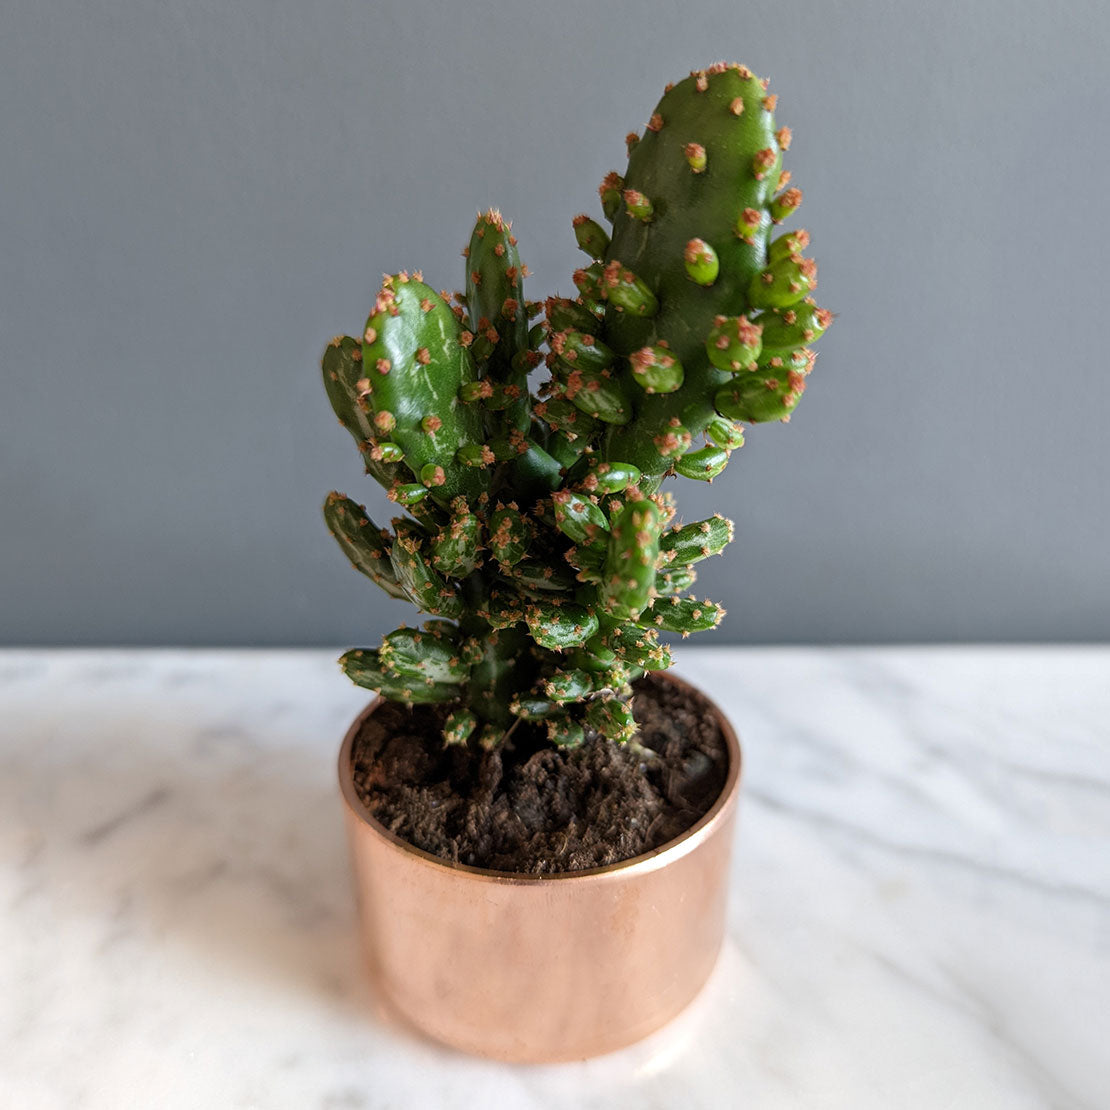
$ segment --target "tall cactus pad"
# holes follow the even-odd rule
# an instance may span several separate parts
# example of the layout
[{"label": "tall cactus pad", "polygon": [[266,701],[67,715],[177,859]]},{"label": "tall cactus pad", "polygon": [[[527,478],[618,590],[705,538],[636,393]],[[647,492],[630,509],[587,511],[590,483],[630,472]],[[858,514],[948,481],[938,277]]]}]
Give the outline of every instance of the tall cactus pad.
[{"label": "tall cactus pad", "polygon": [[[601,191],[614,224],[612,238],[604,257],[600,292],[607,300],[602,339],[624,358],[616,376],[645,385],[647,393],[627,390],[633,409],[630,421],[610,432],[607,449],[655,477],[673,469],[692,477],[711,477],[722,468],[728,456],[698,457],[682,467],[674,450],[659,450],[657,430],[675,422],[690,433],[689,451],[700,450],[696,442],[716,416],[715,399],[731,374],[754,364],[760,348],[759,309],[781,311],[804,299],[815,282],[815,266],[800,254],[809,237],[798,232],[770,259],[767,244],[772,226],[795,210],[802,196],[796,188],[775,196],[783,180],[782,152],[790,143],[789,129],[775,127],[773,95],[745,66],[720,64],[693,74],[664,93],[640,141],[632,146],[616,204],[614,187]],[[679,386],[652,383],[650,352],[663,347],[683,371]],[[776,342],[787,338],[777,325]]]}]

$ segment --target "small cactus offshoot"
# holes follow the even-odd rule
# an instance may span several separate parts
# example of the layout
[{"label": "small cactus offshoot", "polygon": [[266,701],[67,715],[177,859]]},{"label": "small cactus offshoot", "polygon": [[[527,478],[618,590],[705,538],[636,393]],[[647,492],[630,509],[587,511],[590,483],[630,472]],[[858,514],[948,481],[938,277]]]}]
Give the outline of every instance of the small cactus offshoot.
[{"label": "small cactus offshoot", "polygon": [[[663,481],[673,475],[711,482],[744,442],[744,425],[791,417],[815,363],[811,346],[831,324],[831,314],[813,302],[817,266],[805,255],[809,234],[776,229],[799,208],[802,196],[781,166],[792,132],[774,123],[775,98],[745,66],[721,62],[668,87],[641,135],[629,135],[627,167],[607,175],[598,191],[604,225],[585,213],[573,218],[573,232],[588,261],[574,276],[575,296],[528,302],[516,237],[499,211],[480,213],[467,248],[464,291],[436,292],[419,273],[387,276],[359,336],[334,338],[322,357],[324,384],[336,414],[355,440],[367,471],[405,512],[380,528],[357,503],[333,491],[323,506],[326,523],[350,562],[393,597],[410,601],[431,617],[420,629],[398,628],[376,648],[348,651],[339,662],[352,680],[394,701],[444,705],[443,743],[489,749],[516,728],[535,729],[559,746],[575,747],[594,734],[622,743],[634,737],[630,685],[646,672],[671,666],[660,632],[687,634],[717,626],[725,611],[711,601],[685,596],[697,577],[694,563],[721,552],[733,536],[732,523],[719,516],[679,526]],[[533,394],[528,375],[542,363],[550,376]]]}]

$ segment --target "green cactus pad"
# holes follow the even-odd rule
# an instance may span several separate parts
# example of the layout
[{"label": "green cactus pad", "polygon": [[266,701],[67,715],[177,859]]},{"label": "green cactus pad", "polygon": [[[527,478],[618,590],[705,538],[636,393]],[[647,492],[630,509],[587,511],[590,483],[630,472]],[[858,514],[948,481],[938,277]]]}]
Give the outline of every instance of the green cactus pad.
[{"label": "green cactus pad", "polygon": [[729,450],[736,450],[744,445],[744,435],[742,426],[734,423],[722,417],[715,417],[706,426],[706,435],[710,442],[719,447]]},{"label": "green cactus pad", "polygon": [[633,380],[647,393],[673,393],[682,386],[684,378],[684,368],[667,347],[659,346],[645,346],[629,356]]},{"label": "green cactus pad", "polygon": [[435,571],[423,554],[423,533],[414,523],[401,520],[395,522],[396,538],[390,552],[391,563],[396,578],[413,602],[428,613],[453,619],[463,615],[465,607],[459,594],[449,586],[448,582]]},{"label": "green cactus pad", "polygon": [[604,297],[618,313],[625,313],[637,317],[651,317],[657,313],[659,306],[657,298],[646,283],[629,269],[615,261],[606,266],[603,275],[601,290]]},{"label": "green cactus pad", "polygon": [[531,536],[531,529],[527,521],[521,514],[516,504],[512,503],[508,506],[499,506],[490,518],[489,529],[489,544],[492,555],[504,568],[512,567],[523,558]]},{"label": "green cactus pad", "polygon": [[583,412],[607,424],[618,425],[626,423],[632,418],[632,404],[621,383],[606,370],[575,369],[568,377],[565,388],[565,397]]},{"label": "green cactus pad", "polygon": [[553,333],[572,330],[593,335],[600,330],[602,320],[578,301],[573,301],[563,298],[552,297],[545,302],[545,311],[548,330]]},{"label": "green cactus pad", "polygon": [[445,745],[465,745],[478,727],[479,723],[477,716],[468,709],[460,708],[449,714],[445,720],[442,732]]},{"label": "green cactus pad", "polygon": [[587,707],[585,720],[588,726],[611,741],[618,743],[626,743],[635,736],[637,727],[630,706],[617,698],[604,698],[590,702]]},{"label": "green cactus pad", "polygon": [[759,319],[762,330],[762,353],[784,355],[809,344],[820,338],[831,323],[831,313],[808,302],[803,302],[789,308],[768,310]]},{"label": "green cactus pad", "polygon": [[554,494],[552,498],[555,522],[560,530],[577,544],[590,544],[609,530],[609,521],[603,510],[595,502],[566,490]]},{"label": "green cactus pad", "polygon": [[806,387],[806,379],[803,373],[792,370],[785,370],[780,374],[754,374],[738,379],[718,392],[715,398],[716,409],[725,417],[750,423],[757,423],[784,419],[792,413]]},{"label": "green cactus pad", "polygon": [[444,480],[433,489],[433,497],[443,505],[457,495],[476,497],[481,487],[477,476],[456,461],[455,455],[461,444],[482,442],[483,432],[480,414],[457,399],[461,385],[477,376],[467,349],[459,344],[461,329],[447,302],[423,282],[402,274],[386,279],[367,323],[362,345],[362,367],[367,401],[373,412],[373,427],[402,448],[408,468],[417,479],[426,465],[441,467]]},{"label": "green cactus pad", "polygon": [[734,526],[732,521],[718,515],[664,533],[660,541],[660,551],[673,566],[687,565],[721,553],[734,536]]},{"label": "green cactus pad", "polygon": [[606,494],[618,493],[639,483],[642,476],[640,470],[630,464],[615,462],[602,462],[592,469],[584,481],[584,485],[594,491]]},{"label": "green cactus pad", "polygon": [[445,575],[462,578],[471,573],[481,564],[480,543],[482,524],[480,516],[472,510],[464,498],[452,500],[450,520],[437,535],[431,547],[432,563],[436,570]]},{"label": "green cactus pad", "polygon": [[529,606],[525,611],[525,619],[530,633],[534,640],[543,647],[556,651],[581,646],[598,630],[598,619],[596,615],[578,605],[560,605],[539,603]]},{"label": "green cactus pad", "polygon": [[396,679],[430,679],[438,683],[461,683],[467,680],[470,668],[460,660],[456,639],[440,633],[403,628],[390,633],[384,639],[378,653],[379,666]]},{"label": "green cactus pad", "polygon": [[377,691],[386,699],[416,704],[425,704],[449,702],[455,700],[460,696],[461,689],[457,684],[435,682],[429,679],[409,678],[400,678],[383,669],[377,650],[355,649],[341,656],[339,662],[347,677],[357,685]]},{"label": "green cactus pad", "polygon": [[684,261],[688,277],[700,286],[709,286],[714,283],[719,273],[720,267],[719,257],[713,247],[700,238],[694,238],[687,243],[684,253]]},{"label": "green cactus pad", "polygon": [[334,490],[325,500],[323,512],[327,527],[352,565],[375,582],[392,597],[406,601],[408,596],[396,578],[389,555],[390,537],[388,532],[377,527],[370,519],[365,508]]},{"label": "green cactus pad", "polygon": [[585,252],[593,259],[602,259],[610,243],[610,237],[598,223],[583,213],[574,218],[573,225],[575,236],[579,246]]},{"label": "green cactus pad", "polygon": [[802,300],[816,284],[816,267],[811,259],[806,259],[799,255],[792,255],[772,263],[763,271],[752,278],[748,291],[748,298],[751,305],[758,308],[786,308]]},{"label": "green cactus pad", "polygon": [[548,740],[557,747],[570,750],[579,747],[585,742],[586,735],[585,730],[581,723],[568,716],[564,715],[549,719],[546,723]]},{"label": "green cactus pad", "polygon": [[510,712],[515,716],[527,721],[539,721],[562,713],[561,706],[557,703],[547,699],[526,694],[516,696],[510,703]]},{"label": "green cactus pad", "polygon": [[549,347],[559,365],[569,371],[577,369],[595,371],[601,371],[610,366],[614,359],[614,354],[606,345],[589,333],[582,333],[570,328],[565,331],[552,333],[549,338]]},{"label": "green cactus pad", "polygon": [[692,632],[708,630],[717,626],[725,614],[724,609],[712,602],[685,598],[670,597],[659,600],[642,615],[641,623],[653,625],[661,629],[686,635]]},{"label": "green cactus pad", "polygon": [[653,501],[646,499],[627,503],[613,519],[603,580],[602,601],[606,612],[618,620],[636,619],[649,603],[653,592],[662,526],[660,509]]},{"label": "green cactus pad", "polygon": [[582,670],[569,670],[555,673],[543,682],[543,691],[549,699],[561,703],[580,701],[594,689],[594,679],[591,672]]},{"label": "green cactus pad", "polygon": [[721,473],[728,463],[730,451],[713,446],[707,446],[700,449],[686,453],[675,461],[674,468],[677,474],[694,480],[711,481]]}]

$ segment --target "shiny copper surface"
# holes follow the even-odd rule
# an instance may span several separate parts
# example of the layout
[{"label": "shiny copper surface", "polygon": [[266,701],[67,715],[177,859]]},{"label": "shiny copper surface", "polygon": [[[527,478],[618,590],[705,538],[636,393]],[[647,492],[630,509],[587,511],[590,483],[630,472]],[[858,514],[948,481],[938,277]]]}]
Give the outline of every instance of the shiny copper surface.
[{"label": "shiny copper surface", "polygon": [[696,995],[715,964],[723,936],[727,879],[741,763],[738,741],[726,718],[714,707],[729,749],[729,772],[724,790],[712,809],[681,837],[652,852],[608,867],[555,875],[529,876],[449,864],[399,839],[374,820],[356,796],[351,775],[351,748],[365,718],[376,709],[377,700],[352,724],[340,751],[339,770],[358,896],[363,941],[378,988],[398,1012],[429,1036],[469,1052],[519,1062],[548,1062],[584,1058],[621,1048],[651,1033],[680,1012]]}]

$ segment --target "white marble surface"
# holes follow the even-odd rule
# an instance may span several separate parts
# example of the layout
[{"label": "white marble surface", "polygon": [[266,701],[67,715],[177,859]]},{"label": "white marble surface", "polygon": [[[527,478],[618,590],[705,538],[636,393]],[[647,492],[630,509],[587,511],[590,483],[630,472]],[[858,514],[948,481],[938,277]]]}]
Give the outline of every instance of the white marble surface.
[{"label": "white marble surface", "polygon": [[705,993],[672,1027],[628,1051],[584,1063],[542,1068],[510,1067],[468,1058],[418,1039],[383,1015],[360,965],[333,765],[340,735],[365,698],[338,675],[331,652],[0,652],[0,1106],[16,1108],[399,1108],[791,1108],[1085,1108],[1110,1107],[1110,648],[729,650],[682,648],[680,670],[717,698],[741,730],[747,760],[725,952]]}]

